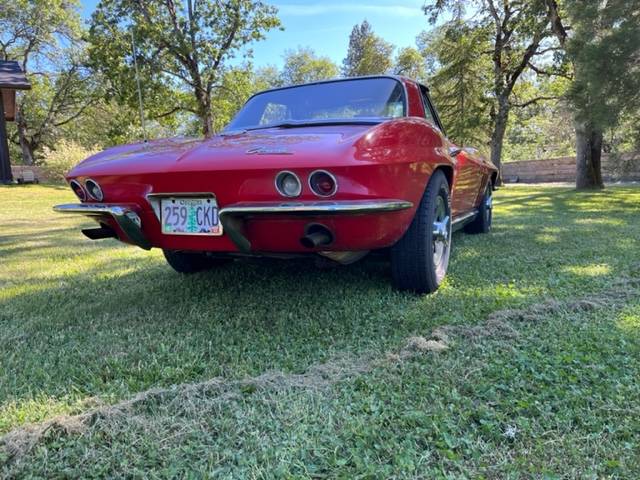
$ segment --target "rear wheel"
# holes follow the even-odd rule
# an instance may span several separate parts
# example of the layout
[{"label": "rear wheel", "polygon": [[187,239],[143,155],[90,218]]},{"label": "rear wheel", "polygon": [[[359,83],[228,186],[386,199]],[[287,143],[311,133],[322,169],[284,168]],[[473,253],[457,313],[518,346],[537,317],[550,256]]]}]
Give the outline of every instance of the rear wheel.
[{"label": "rear wheel", "polygon": [[445,277],[449,260],[451,244],[451,212],[449,186],[445,175],[440,171],[436,171],[432,176],[411,224],[406,233],[391,249],[391,260],[393,284],[398,289],[412,291],[418,293],[431,293],[437,290]]},{"label": "rear wheel", "polygon": [[164,256],[168,264],[177,272],[187,274],[199,272],[223,265],[231,260],[211,257],[203,253],[168,250],[163,249]]},{"label": "rear wheel", "polygon": [[491,230],[492,222],[492,205],[493,199],[492,195],[493,191],[493,186],[491,181],[489,180],[481,203],[478,210],[478,215],[474,220],[474,221],[465,226],[465,232],[473,234],[483,233],[487,233]]}]

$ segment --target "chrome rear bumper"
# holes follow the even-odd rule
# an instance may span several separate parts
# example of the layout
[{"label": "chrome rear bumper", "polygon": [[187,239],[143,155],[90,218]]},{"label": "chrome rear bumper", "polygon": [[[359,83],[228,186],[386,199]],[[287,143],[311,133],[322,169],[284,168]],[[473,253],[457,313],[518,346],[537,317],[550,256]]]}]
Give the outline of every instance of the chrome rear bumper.
[{"label": "chrome rear bumper", "polygon": [[58,213],[75,214],[93,217],[109,217],[113,218],[132,243],[146,250],[151,249],[151,244],[142,231],[140,218],[133,209],[126,206],[120,205],[96,204],[87,203],[85,204],[63,204],[54,206],[53,210]]},{"label": "chrome rear bumper", "polygon": [[229,205],[220,210],[220,219],[226,232],[241,252],[247,253],[251,251],[251,243],[242,233],[241,221],[245,217],[268,215],[311,216],[340,215],[356,215],[361,214],[389,212],[411,208],[413,204],[407,201],[392,199],[379,200],[326,201],[300,202],[272,202],[238,203]]},{"label": "chrome rear bumper", "polygon": [[[270,202],[238,203],[229,205],[219,210],[219,217],[225,231],[241,252],[251,252],[251,243],[242,233],[242,219],[246,217],[266,215],[313,216],[338,215],[355,215],[390,212],[407,209],[413,206],[412,202],[394,199],[377,200],[318,201],[306,202]],[[87,203],[85,204],[66,204],[54,206],[54,211],[61,213],[67,213],[78,214],[92,217],[111,216],[125,233],[132,242],[144,249],[150,249],[151,245],[142,230],[139,217],[131,208],[124,205],[110,205]]]}]

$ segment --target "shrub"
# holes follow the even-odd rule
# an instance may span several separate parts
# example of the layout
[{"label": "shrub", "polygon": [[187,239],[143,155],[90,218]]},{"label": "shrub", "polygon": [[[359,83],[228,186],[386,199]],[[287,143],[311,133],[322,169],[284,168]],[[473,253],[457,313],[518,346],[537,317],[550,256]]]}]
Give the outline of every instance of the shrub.
[{"label": "shrub", "polygon": [[70,140],[60,140],[53,148],[43,147],[42,167],[47,177],[54,181],[64,181],[64,175],[81,161],[97,152],[97,149],[88,149]]}]

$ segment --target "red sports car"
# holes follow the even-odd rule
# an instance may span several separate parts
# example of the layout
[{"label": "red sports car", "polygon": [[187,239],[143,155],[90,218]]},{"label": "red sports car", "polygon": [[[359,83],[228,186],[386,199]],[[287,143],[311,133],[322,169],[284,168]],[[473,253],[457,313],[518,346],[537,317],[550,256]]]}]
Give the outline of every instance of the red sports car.
[{"label": "red sports car", "polygon": [[170,266],[181,274],[215,267],[236,256],[271,256],[284,258],[315,254],[347,265],[374,251],[389,251],[393,283],[398,289],[433,293],[443,281],[449,261],[452,231],[463,227],[470,233],[489,232],[492,220],[492,192],[498,169],[472,149],[455,147],[446,137],[425,85],[398,76],[374,76],[326,81],[265,91],[251,97],[226,129],[212,139],[169,139],[112,148],[86,159],[68,173],[68,181],[81,203],[54,206],[55,211],[93,217],[98,227],[82,231],[90,239],[114,238],[146,249],[161,247]]}]

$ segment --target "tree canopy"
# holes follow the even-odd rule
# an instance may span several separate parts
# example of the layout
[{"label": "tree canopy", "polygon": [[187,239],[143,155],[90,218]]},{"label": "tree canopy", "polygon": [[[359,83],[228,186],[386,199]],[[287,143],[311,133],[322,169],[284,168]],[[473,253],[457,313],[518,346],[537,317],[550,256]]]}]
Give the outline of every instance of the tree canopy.
[{"label": "tree canopy", "polygon": [[311,48],[299,46],[297,50],[287,50],[284,56],[285,62],[281,76],[282,82],[286,85],[299,84],[334,78],[338,76],[339,72],[338,66],[329,58],[325,56],[318,56]]},{"label": "tree canopy", "polygon": [[347,55],[343,62],[342,74],[347,77],[381,74],[388,73],[391,69],[393,65],[393,60],[392,55],[394,50],[394,46],[375,34],[369,22],[365,20],[360,24],[354,26],[350,35],[349,40]]},{"label": "tree canopy", "polygon": [[212,98],[216,90],[223,89],[224,72],[229,68],[228,61],[240,54],[249,56],[251,51],[242,50],[253,42],[263,39],[267,31],[280,26],[276,8],[260,0],[230,0],[226,2],[211,0],[186,0],[186,4],[169,0],[102,0],[92,16],[90,35],[92,63],[117,84],[125,83],[121,91],[131,94],[132,58],[123,58],[122,51],[129,51],[132,36],[137,43],[137,59],[146,76],[147,92],[154,91],[159,87],[189,92],[189,96],[181,96],[172,108],[192,112],[201,120],[203,136],[208,137],[214,133],[214,121],[212,109]]}]

